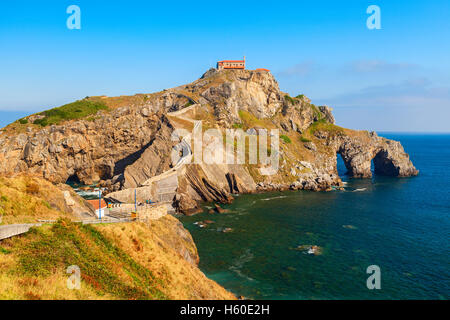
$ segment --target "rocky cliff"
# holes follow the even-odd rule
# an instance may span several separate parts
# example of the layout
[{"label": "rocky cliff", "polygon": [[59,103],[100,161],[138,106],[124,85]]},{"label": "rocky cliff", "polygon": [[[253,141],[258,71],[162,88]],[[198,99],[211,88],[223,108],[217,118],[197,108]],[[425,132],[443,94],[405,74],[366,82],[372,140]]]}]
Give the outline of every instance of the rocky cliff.
[{"label": "rocky cliff", "polygon": [[[235,70],[217,70],[211,69],[199,79],[189,84],[152,94],[117,97],[88,97],[77,103],[100,103],[105,106],[92,116],[60,121],[44,127],[40,120],[46,113],[29,116],[6,127],[0,136],[0,174],[15,172],[30,172],[38,174],[53,182],[64,182],[68,179],[78,180],[86,184],[98,181],[109,189],[111,199],[130,201],[137,187],[139,200],[171,201],[180,212],[194,212],[199,200],[227,202],[231,201],[233,193],[289,188],[294,189],[329,190],[333,186],[339,187],[342,183],[336,169],[336,155],[341,154],[350,175],[359,178],[372,177],[371,166],[372,160],[376,174],[403,177],[417,175],[418,173],[400,143],[377,136],[375,132],[355,131],[337,126],[330,107],[316,106],[304,95],[292,97],[280,90],[274,77],[267,71]],[[260,129],[278,129],[280,138],[279,145],[279,169],[267,176],[267,167],[263,164],[221,164],[201,163],[177,165],[171,156],[172,148],[180,143],[173,135],[181,128],[191,133],[195,126],[195,121],[201,121],[203,131],[214,128],[223,132],[227,129],[242,130],[248,136],[257,135]],[[195,148],[196,142],[192,137],[190,147]]]}]

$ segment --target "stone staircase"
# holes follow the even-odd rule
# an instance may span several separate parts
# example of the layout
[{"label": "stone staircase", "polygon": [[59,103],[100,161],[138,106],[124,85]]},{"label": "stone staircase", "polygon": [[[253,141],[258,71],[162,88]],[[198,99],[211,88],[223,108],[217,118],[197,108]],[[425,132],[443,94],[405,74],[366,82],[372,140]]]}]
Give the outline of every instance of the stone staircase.
[{"label": "stone staircase", "polygon": [[[191,133],[182,139],[178,146],[181,155],[174,167],[166,171],[143,182],[137,190],[138,192],[138,197],[141,192],[149,194],[153,194],[152,200],[163,203],[167,203],[169,213],[176,212],[172,205],[178,188],[178,175],[185,165],[191,162],[193,155],[191,147]],[[182,116],[182,114],[199,106],[197,103],[187,108],[167,114],[170,116],[177,117],[194,123],[194,130],[198,130],[201,123],[200,121],[196,121]],[[113,199],[115,194],[124,194],[126,198],[134,197],[132,191],[129,195],[127,190],[123,190],[111,194]]]},{"label": "stone staircase", "polygon": [[119,220],[124,219],[130,218],[131,217],[130,213],[120,212],[118,212],[110,211],[106,216],[110,218],[119,219]]}]

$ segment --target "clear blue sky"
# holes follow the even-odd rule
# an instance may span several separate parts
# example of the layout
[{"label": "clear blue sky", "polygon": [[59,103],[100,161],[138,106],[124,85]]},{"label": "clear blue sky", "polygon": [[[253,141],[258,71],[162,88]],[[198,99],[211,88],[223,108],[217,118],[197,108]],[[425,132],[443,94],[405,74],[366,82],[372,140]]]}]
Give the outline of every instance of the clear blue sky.
[{"label": "clear blue sky", "polygon": [[[364,1],[353,0],[339,1],[179,1],[66,1],[24,1],[16,0],[0,3],[0,126],[31,113],[70,102],[87,96],[100,95],[112,96],[154,92],[193,81],[220,59],[236,59],[246,55],[249,69],[260,67],[269,68],[276,77],[282,90],[291,94],[306,94],[317,104],[326,104],[333,107],[338,124],[351,128],[385,131],[450,131],[450,0],[418,1],[414,0]],[[369,30],[366,26],[367,6],[377,4],[381,10],[381,30]],[[68,30],[66,8],[73,3],[81,8],[81,30]]]}]

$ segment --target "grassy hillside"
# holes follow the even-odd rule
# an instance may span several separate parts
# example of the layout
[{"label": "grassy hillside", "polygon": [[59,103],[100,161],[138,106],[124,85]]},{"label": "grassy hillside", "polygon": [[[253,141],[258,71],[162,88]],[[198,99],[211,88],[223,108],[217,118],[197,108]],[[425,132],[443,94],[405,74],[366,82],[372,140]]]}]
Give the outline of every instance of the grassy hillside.
[{"label": "grassy hillside", "polygon": [[[64,187],[54,185],[43,179],[23,174],[9,177],[0,177],[0,212],[3,224],[34,222],[38,219],[59,219],[58,223],[31,229],[28,233],[8,239],[0,240],[0,299],[234,299],[233,295],[205,276],[197,267],[198,259],[197,249],[189,233],[176,218],[169,215],[148,224],[135,222],[131,223],[92,225],[84,225],[70,221],[76,217],[67,206],[63,195]],[[82,285],[80,290],[69,290],[66,284],[69,276],[65,270],[73,264],[81,268]],[[75,201],[84,201],[80,198],[73,195]]]},{"label": "grassy hillside", "polygon": [[[148,225],[138,223],[99,225],[84,225],[73,223],[67,220],[61,220],[55,225],[37,228],[22,236],[0,241],[0,299],[231,299],[235,297],[205,276],[195,265],[188,262],[183,256],[196,254],[196,249],[189,234],[180,225],[177,219],[171,216],[167,216]],[[66,272],[67,266],[78,265],[81,271],[81,290],[69,290],[66,285],[69,276]]]},{"label": "grassy hillside", "polygon": [[67,213],[65,202],[61,189],[49,182],[41,178],[31,176],[22,174],[17,176],[0,177],[0,210],[1,224],[24,223],[36,222],[37,219],[55,219],[65,217],[71,217],[71,214]]},{"label": "grassy hillside", "polygon": [[[100,110],[107,110],[108,108],[104,103],[100,102],[95,102],[87,100],[78,100],[78,101],[45,111],[41,112],[39,115],[44,117],[34,120],[34,124],[45,126],[54,124],[58,124],[64,121],[70,120],[74,120],[84,118],[89,116],[94,115]],[[27,119],[22,119],[18,122],[25,122]]]}]

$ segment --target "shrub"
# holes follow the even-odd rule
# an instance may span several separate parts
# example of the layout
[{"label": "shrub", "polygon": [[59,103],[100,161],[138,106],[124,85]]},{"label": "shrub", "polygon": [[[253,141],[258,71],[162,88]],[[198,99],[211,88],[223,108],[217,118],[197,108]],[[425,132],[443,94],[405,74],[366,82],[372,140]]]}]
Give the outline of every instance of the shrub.
[{"label": "shrub", "polygon": [[28,119],[24,118],[20,119],[19,118],[19,123],[22,124],[27,124],[28,123]]},{"label": "shrub", "polygon": [[286,143],[291,143],[291,140],[288,136],[284,135],[280,135],[280,138]]},{"label": "shrub", "polygon": [[39,125],[43,126],[43,127],[48,125],[48,121],[44,118],[40,119],[37,119],[33,121],[33,124]]}]

